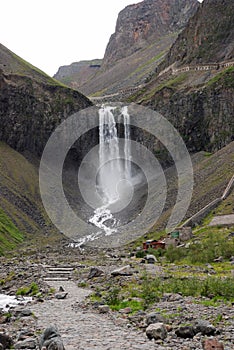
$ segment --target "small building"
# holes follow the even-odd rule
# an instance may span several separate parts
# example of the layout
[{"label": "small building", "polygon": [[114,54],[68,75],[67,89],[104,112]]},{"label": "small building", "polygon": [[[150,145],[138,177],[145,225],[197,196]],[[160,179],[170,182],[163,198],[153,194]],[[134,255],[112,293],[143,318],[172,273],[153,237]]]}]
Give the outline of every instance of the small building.
[{"label": "small building", "polygon": [[143,250],[145,250],[145,251],[149,249],[149,248],[156,249],[162,248],[160,249],[165,249],[165,242],[161,240],[148,240],[144,242],[143,243]]}]

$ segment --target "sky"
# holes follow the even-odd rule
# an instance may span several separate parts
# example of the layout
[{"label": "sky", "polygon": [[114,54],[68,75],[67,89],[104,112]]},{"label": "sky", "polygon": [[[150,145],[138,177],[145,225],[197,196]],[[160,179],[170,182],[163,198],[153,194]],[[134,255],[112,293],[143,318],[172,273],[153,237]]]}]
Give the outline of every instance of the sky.
[{"label": "sky", "polygon": [[24,59],[45,72],[51,76],[55,74],[60,66],[83,60],[103,58],[106,46],[112,33],[114,33],[116,21],[119,13],[122,9],[128,5],[140,2],[140,0],[33,0],[1,0],[1,7],[0,34],[0,43]]}]

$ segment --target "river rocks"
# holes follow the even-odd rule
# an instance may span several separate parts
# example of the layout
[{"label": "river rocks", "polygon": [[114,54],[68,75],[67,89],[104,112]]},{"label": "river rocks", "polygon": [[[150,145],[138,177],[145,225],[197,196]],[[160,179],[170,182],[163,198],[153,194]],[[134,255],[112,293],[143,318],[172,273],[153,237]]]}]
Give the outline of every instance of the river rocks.
[{"label": "river rocks", "polygon": [[40,341],[40,349],[43,350],[65,350],[60,334],[59,335],[57,328],[54,326],[52,325],[46,329],[43,334]]},{"label": "river rocks", "polygon": [[202,345],[204,350],[224,350],[224,345],[216,339],[215,338],[213,339],[207,339],[203,340]]},{"label": "river rocks", "polygon": [[193,327],[191,326],[183,326],[179,328],[175,331],[175,333],[178,337],[185,338],[185,339],[188,338],[193,338],[195,336],[195,332]]},{"label": "river rocks", "polygon": [[11,347],[13,343],[12,339],[8,334],[0,333],[0,343],[2,347],[3,350],[4,350]]},{"label": "river rocks", "polygon": [[99,268],[95,267],[92,267],[90,270],[88,277],[88,279],[91,279],[95,277],[98,277],[104,274],[104,271]]},{"label": "river rocks", "polygon": [[149,339],[153,339],[157,340],[159,339],[164,340],[167,336],[167,331],[165,325],[162,323],[154,323],[149,325],[146,330],[146,334]]}]

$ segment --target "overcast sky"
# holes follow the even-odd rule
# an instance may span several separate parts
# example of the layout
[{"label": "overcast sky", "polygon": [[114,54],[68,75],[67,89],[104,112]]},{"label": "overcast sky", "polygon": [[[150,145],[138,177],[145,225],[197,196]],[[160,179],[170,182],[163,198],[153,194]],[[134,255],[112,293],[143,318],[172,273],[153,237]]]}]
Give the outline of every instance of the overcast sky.
[{"label": "overcast sky", "polygon": [[111,35],[114,31],[118,14],[126,5],[141,2],[137,0],[44,0],[1,0],[1,7],[0,32],[0,42],[9,49],[45,72],[50,75],[53,76],[61,65],[66,65],[76,61],[99,58],[103,58],[106,46]]}]

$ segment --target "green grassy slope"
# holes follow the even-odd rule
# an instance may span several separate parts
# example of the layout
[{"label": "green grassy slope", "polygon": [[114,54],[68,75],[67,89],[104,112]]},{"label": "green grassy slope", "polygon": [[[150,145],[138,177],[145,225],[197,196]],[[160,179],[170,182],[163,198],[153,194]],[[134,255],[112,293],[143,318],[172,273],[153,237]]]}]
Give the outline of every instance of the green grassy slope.
[{"label": "green grassy slope", "polygon": [[27,159],[4,143],[0,141],[0,254],[7,248],[12,248],[17,243],[21,242],[23,237],[28,240],[35,240],[40,236],[40,241],[42,244],[48,231],[49,231],[52,238],[55,233],[55,229],[50,226],[50,222],[44,210],[40,197],[38,181],[38,174],[36,166],[30,163]]},{"label": "green grassy slope", "polygon": [[11,51],[1,44],[0,45],[0,67],[5,73],[10,74],[16,74],[26,76],[28,76],[35,79],[39,82],[42,82],[49,85],[63,85],[62,83],[52,78],[48,75],[42,71],[26,61]]}]

